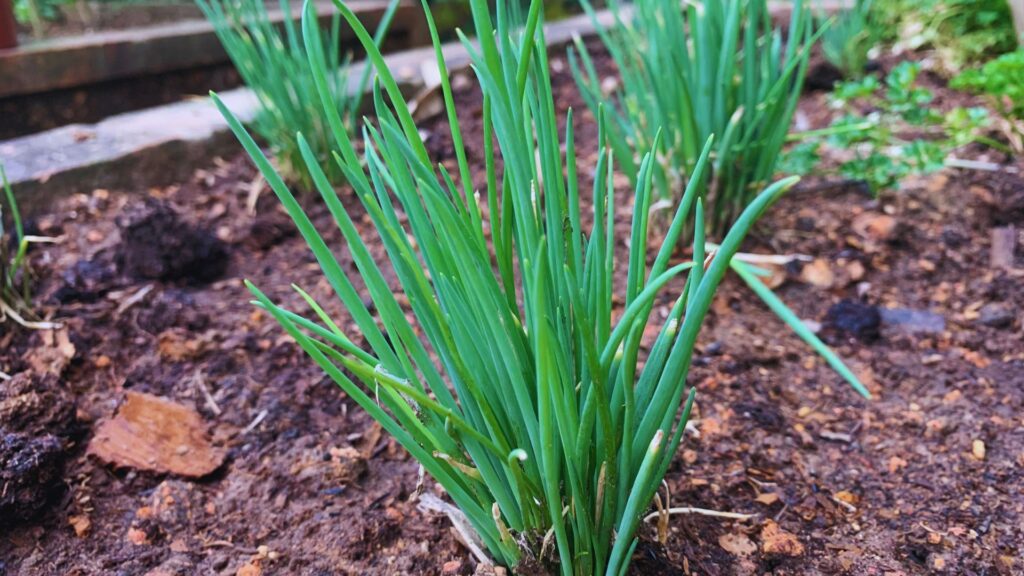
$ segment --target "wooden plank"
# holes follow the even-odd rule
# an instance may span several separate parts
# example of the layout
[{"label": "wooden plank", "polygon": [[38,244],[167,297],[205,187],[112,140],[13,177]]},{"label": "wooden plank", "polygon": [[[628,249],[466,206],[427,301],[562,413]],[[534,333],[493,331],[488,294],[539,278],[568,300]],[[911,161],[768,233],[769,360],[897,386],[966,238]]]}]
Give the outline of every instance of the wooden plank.
[{"label": "wooden plank", "polygon": [[[111,80],[228,63],[228,58],[214,32],[212,25],[205,20],[188,20],[134,29],[103,32],[36,42],[0,54],[0,97],[39,93],[82,86]],[[398,41],[396,48],[411,48],[410,41],[422,41],[424,37],[414,29],[425,24],[418,4],[408,0],[400,5],[392,25],[392,37]],[[387,6],[387,0],[350,1],[351,6],[370,29],[375,28]],[[315,6],[322,22],[327,22],[336,11],[331,1],[319,0]],[[355,40],[349,28],[342,26],[342,42],[351,43]],[[284,17],[279,9],[270,10],[271,21],[282,22]],[[293,15],[299,16],[297,7]]]}]

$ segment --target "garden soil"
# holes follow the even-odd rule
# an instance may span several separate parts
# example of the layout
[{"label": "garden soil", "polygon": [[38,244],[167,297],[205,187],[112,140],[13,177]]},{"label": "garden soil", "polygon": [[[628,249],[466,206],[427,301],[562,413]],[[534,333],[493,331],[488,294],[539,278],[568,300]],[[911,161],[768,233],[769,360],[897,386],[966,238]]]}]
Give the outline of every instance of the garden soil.
[{"label": "garden soil", "polygon": [[[443,516],[417,508],[420,492],[441,492],[408,455],[308,360],[268,315],[250,305],[244,278],[294,309],[306,310],[292,282],[314,294],[344,329],[356,334],[304,243],[246,157],[216,159],[176,186],[145,190],[105,191],[67,198],[29,221],[31,232],[64,239],[32,250],[41,308],[64,325],[59,331],[31,332],[0,325],[0,369],[15,378],[0,384],[0,575],[473,574],[477,567]],[[779,294],[847,360],[875,397],[864,401],[785,327],[736,277],[724,282],[700,338],[689,381],[699,390],[692,428],[669,471],[662,494],[670,506],[753,515],[745,520],[683,512],[643,526],[633,574],[702,574],[1001,575],[1024,574],[1024,251],[993,255],[993,234],[1011,238],[1024,228],[1024,185],[1019,164],[990,171],[950,171],[910,181],[875,200],[858,187],[821,174],[809,178],[769,211],[745,245],[744,252],[795,256],[770,277]],[[597,156],[594,120],[581,102],[561,54],[552,56],[558,108],[574,107],[582,174],[589,175]],[[483,184],[480,96],[459,80],[458,105],[478,186]],[[348,273],[357,274],[353,261],[317,197],[301,199]],[[438,161],[455,166],[443,118],[425,120],[428,147]],[[811,128],[826,125],[831,113],[821,92],[804,97],[797,122]],[[357,199],[341,196],[379,261],[386,255]],[[621,186],[617,228],[621,264],[631,208],[627,186]],[[670,284],[652,315],[659,327],[680,287]],[[942,107],[963,101],[933,78]],[[1006,162],[985,149],[964,151],[968,158]],[[136,452],[116,449],[136,437]]]}]

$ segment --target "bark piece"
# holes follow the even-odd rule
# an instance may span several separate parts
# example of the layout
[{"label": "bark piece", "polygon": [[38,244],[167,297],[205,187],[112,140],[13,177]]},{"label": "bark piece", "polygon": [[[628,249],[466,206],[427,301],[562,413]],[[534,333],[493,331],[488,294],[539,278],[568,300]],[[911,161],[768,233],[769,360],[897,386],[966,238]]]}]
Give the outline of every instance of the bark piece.
[{"label": "bark piece", "polygon": [[1014,254],[1016,246],[1017,236],[1015,228],[1012,226],[1005,227],[993,228],[991,232],[991,267],[994,269],[1001,269],[1008,270],[1014,268]]},{"label": "bark piece", "polygon": [[196,478],[205,476],[216,470],[224,462],[225,452],[211,444],[204,420],[194,409],[149,394],[128,392],[124,403],[116,416],[101,425],[89,445],[88,452],[106,463],[119,467],[127,467],[162,473],[169,473]]},{"label": "bark piece", "polygon": [[761,534],[763,553],[767,555],[784,556],[794,557],[803,555],[804,551],[804,547],[795,535],[781,529],[777,523],[769,519],[762,527]]}]

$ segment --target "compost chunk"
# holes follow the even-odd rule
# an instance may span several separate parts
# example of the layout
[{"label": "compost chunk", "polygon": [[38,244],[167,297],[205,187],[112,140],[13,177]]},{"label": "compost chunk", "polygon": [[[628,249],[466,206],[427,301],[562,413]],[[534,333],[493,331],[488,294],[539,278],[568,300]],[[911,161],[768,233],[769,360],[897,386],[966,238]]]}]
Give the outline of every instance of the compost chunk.
[{"label": "compost chunk", "polygon": [[228,251],[225,245],[211,233],[187,222],[168,204],[155,200],[147,200],[118,219],[122,239],[120,262],[125,273],[138,279],[176,281],[198,284],[209,282],[223,275],[228,263]]},{"label": "compost chunk", "polygon": [[64,490],[61,475],[65,457],[62,441],[51,435],[33,438],[23,434],[6,432],[0,428],[0,504],[0,526],[11,525],[33,519],[56,497]]}]

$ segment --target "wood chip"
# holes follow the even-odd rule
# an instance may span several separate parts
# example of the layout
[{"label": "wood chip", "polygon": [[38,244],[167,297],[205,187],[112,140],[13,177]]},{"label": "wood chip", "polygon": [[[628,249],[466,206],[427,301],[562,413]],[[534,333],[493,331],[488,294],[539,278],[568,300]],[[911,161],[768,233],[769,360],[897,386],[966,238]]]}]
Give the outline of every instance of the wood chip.
[{"label": "wood chip", "polygon": [[814,261],[804,266],[801,272],[801,280],[804,282],[819,288],[831,288],[835,282],[835,276],[829,263],[823,259],[815,259]]},{"label": "wood chip", "polygon": [[68,522],[73,529],[77,537],[81,538],[87,535],[91,527],[91,522],[88,516],[83,514],[84,515],[73,515],[68,518]]},{"label": "wood chip", "polygon": [[194,409],[148,394],[128,392],[124,403],[116,416],[100,425],[88,448],[88,453],[111,465],[198,478],[212,473],[224,462],[225,451],[211,445],[204,421]]},{"label": "wood chip", "polygon": [[792,534],[781,529],[777,523],[772,520],[767,520],[761,528],[762,549],[763,553],[767,555],[787,556],[794,557],[803,555],[804,551],[804,547],[800,541]]},{"label": "wood chip", "polygon": [[750,556],[756,552],[757,546],[751,541],[749,537],[742,533],[728,533],[720,536],[718,540],[719,544],[723,549],[732,554],[738,556]]},{"label": "wood chip", "polygon": [[1017,233],[1013,226],[995,228],[991,230],[991,240],[990,263],[991,268],[1008,270],[1014,268],[1014,256],[1017,239]]}]

